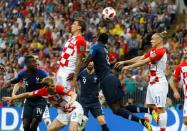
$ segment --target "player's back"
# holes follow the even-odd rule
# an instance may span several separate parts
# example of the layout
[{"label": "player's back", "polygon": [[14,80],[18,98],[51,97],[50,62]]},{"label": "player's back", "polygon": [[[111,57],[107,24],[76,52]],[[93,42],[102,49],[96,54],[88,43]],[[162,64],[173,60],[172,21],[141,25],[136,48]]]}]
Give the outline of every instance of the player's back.
[{"label": "player's back", "polygon": [[112,69],[111,71],[108,55],[108,52],[105,46],[105,45],[98,43],[94,45],[91,48],[90,54],[91,54],[94,64],[94,66],[96,74],[101,80],[106,76],[111,73],[112,73]]},{"label": "player's back", "polygon": [[98,97],[100,89],[99,86],[99,82],[98,78],[95,73],[95,72],[91,74],[88,73],[86,69],[84,70],[81,72],[80,71],[79,80],[81,84],[81,89],[80,87],[81,93],[80,98],[81,104],[82,102],[85,103],[91,103],[98,102]]}]

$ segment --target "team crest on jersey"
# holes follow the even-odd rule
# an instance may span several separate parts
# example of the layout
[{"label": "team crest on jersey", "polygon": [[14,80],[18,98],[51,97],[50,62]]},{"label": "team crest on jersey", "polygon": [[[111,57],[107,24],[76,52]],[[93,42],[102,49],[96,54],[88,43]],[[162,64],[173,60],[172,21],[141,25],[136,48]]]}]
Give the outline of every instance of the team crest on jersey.
[{"label": "team crest on jersey", "polygon": [[155,57],[156,55],[156,53],[154,51],[152,54],[151,52],[151,57]]},{"label": "team crest on jersey", "polygon": [[36,83],[39,83],[39,77],[36,77]]},{"label": "team crest on jersey", "polygon": [[80,51],[84,51],[85,49],[85,47],[84,46],[80,46]]},{"label": "team crest on jersey", "polygon": [[68,91],[68,89],[64,88],[64,93],[67,93]]},{"label": "team crest on jersey", "polygon": [[98,78],[96,77],[94,77],[94,83],[96,83]]}]

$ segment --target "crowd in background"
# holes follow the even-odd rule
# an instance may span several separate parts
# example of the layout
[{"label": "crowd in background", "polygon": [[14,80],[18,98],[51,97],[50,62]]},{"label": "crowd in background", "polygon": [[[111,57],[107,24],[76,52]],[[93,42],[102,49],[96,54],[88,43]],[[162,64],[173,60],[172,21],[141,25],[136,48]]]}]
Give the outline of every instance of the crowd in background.
[{"label": "crowd in background", "polygon": [[[5,89],[3,88],[6,81],[15,77],[18,72],[24,67],[24,57],[29,54],[34,54],[39,56],[40,64],[48,71],[50,75],[54,75],[58,67],[57,61],[66,40],[71,37],[71,26],[73,19],[81,18],[85,20],[87,24],[87,29],[84,34],[88,47],[95,44],[98,33],[105,32],[109,34],[110,36],[108,44],[109,56],[111,64],[112,66],[118,60],[130,59],[135,56],[143,54],[150,46],[151,35],[156,32],[161,32],[169,29],[172,24],[176,22],[176,9],[175,0],[162,0],[158,2],[150,0],[135,0],[135,2],[131,2],[130,0],[0,0],[0,63],[6,64],[6,72],[0,72],[0,98],[4,95],[10,94],[11,89]],[[126,74],[120,74],[119,77],[127,98],[132,103],[144,104],[147,84],[148,86],[147,78],[148,72],[147,67],[141,67],[136,69],[131,70]],[[185,24],[182,23],[176,27],[176,31],[172,34],[166,42],[165,47],[167,49],[168,57],[168,63],[166,73],[167,78],[169,79],[175,65],[179,63],[182,55],[182,48],[187,46],[187,36]],[[112,21],[107,22],[102,20],[101,15],[102,10],[109,5],[115,9],[117,14],[116,18]],[[142,99],[138,99],[141,95]],[[1,101],[0,106],[2,106]]]}]

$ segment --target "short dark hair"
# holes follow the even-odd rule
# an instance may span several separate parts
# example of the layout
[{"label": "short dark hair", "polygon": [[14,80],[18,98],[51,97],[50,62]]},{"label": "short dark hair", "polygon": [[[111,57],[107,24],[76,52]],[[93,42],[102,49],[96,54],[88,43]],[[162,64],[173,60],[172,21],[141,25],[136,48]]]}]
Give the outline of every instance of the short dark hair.
[{"label": "short dark hair", "polygon": [[101,33],[98,38],[98,42],[100,42],[104,44],[106,44],[108,41],[108,35],[105,33]]},{"label": "short dark hair", "polygon": [[28,63],[30,59],[34,59],[34,56],[33,55],[29,55],[25,57],[25,64],[29,64]]},{"label": "short dark hair", "polygon": [[86,24],[84,20],[80,19],[76,19],[75,21],[78,21],[79,26],[81,26],[81,32],[83,33],[86,29]]}]

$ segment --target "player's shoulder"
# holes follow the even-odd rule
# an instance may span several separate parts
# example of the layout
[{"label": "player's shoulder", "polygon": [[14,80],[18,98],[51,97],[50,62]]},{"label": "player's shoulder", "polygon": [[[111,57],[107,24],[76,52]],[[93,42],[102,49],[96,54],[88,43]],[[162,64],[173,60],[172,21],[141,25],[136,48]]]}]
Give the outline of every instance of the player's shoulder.
[{"label": "player's shoulder", "polygon": [[24,75],[23,74],[27,73],[27,69],[25,68],[21,70],[17,73],[20,75]]},{"label": "player's shoulder", "polygon": [[92,47],[89,48],[94,49],[98,49],[99,48],[99,44],[97,43],[94,44],[90,46]]},{"label": "player's shoulder", "polygon": [[187,66],[187,62],[180,62],[182,63],[178,64],[179,67]]},{"label": "player's shoulder", "polygon": [[84,41],[86,44],[85,38],[82,36],[80,35],[75,37],[76,41]]},{"label": "player's shoulder", "polygon": [[156,49],[156,53],[161,54],[165,54],[166,53],[166,49],[164,48],[158,48],[160,49]]},{"label": "player's shoulder", "polygon": [[37,68],[37,72],[40,73],[44,74],[48,74],[46,70],[43,68]]},{"label": "player's shoulder", "polygon": [[79,74],[81,76],[85,74],[86,73],[86,69],[82,70]]}]

